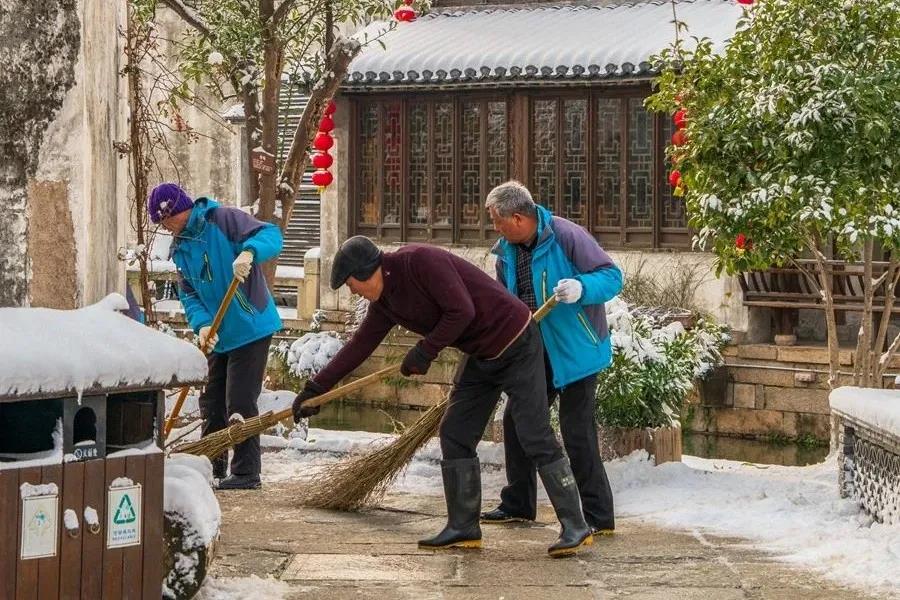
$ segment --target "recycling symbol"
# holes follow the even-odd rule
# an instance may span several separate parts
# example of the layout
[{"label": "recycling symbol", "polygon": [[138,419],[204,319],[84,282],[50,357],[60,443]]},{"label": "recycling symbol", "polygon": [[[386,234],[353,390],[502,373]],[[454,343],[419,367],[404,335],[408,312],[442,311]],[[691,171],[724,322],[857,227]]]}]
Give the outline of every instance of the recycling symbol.
[{"label": "recycling symbol", "polygon": [[135,522],[136,518],[135,512],[129,494],[124,494],[121,499],[115,513],[113,520],[115,524],[122,525]]}]

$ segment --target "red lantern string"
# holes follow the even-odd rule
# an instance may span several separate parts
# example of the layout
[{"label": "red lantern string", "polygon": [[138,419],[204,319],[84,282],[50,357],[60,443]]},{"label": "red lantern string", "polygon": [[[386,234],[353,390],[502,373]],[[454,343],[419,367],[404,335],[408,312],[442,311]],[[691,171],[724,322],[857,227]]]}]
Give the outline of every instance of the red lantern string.
[{"label": "red lantern string", "polygon": [[334,142],[333,138],[328,133],[318,132],[314,139],[313,145],[315,149],[322,151],[327,151],[333,146]]},{"label": "red lantern string", "polygon": [[328,169],[333,163],[333,158],[327,151],[315,153],[312,158],[312,164],[315,168],[320,169]]}]

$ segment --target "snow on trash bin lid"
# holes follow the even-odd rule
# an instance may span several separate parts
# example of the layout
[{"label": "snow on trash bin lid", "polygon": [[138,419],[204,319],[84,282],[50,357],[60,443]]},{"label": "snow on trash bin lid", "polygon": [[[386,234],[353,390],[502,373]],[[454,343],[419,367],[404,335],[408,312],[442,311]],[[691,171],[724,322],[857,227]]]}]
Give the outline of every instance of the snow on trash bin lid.
[{"label": "snow on trash bin lid", "polygon": [[118,294],[111,294],[98,303],[77,310],[60,310],[41,308],[0,308],[0,402],[106,390],[162,387],[203,382],[207,373],[207,362],[200,350],[191,344],[143,325],[119,312],[128,308],[125,298]]}]

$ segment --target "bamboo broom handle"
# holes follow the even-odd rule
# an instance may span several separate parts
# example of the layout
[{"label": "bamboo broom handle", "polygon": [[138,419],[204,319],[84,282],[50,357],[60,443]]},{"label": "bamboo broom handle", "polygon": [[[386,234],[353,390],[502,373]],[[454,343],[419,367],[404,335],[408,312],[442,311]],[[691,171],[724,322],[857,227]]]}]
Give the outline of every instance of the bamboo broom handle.
[{"label": "bamboo broom handle", "polygon": [[[233,297],[240,283],[238,278],[234,277],[231,282],[225,296],[220,304],[211,326],[207,342],[216,334],[222,322]],[[164,437],[168,437],[179,415],[189,390],[189,386],[185,386],[181,390],[171,413],[164,426]],[[208,349],[204,346],[201,350],[206,354]]]},{"label": "bamboo broom handle", "polygon": [[[399,372],[400,365],[392,365],[358,380],[325,393],[310,399],[304,402],[302,406],[309,407],[320,406],[334,399],[345,396],[350,393],[366,386],[384,377]],[[534,313],[533,318],[536,322],[540,321],[558,303],[554,295],[546,302]],[[274,415],[280,419],[292,416],[292,409],[286,409]]]},{"label": "bamboo broom handle", "polygon": [[[376,382],[382,378],[399,372],[401,365],[395,364],[384,368],[376,372],[361,378],[357,380],[305,401],[302,406],[309,407],[313,407],[320,406],[335,399],[345,396],[370,384]],[[292,416],[292,409],[286,409],[274,415],[280,419],[286,418]]]}]

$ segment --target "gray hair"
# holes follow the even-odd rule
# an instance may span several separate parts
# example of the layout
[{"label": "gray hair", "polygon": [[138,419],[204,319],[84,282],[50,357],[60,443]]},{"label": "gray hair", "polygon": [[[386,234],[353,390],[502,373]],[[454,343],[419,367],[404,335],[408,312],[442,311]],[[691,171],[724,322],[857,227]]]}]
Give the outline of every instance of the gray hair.
[{"label": "gray hair", "polygon": [[495,187],[488,193],[485,205],[487,209],[494,208],[498,215],[503,218],[508,218],[515,214],[531,217],[536,217],[537,209],[531,194],[527,188],[518,181],[510,180]]}]

